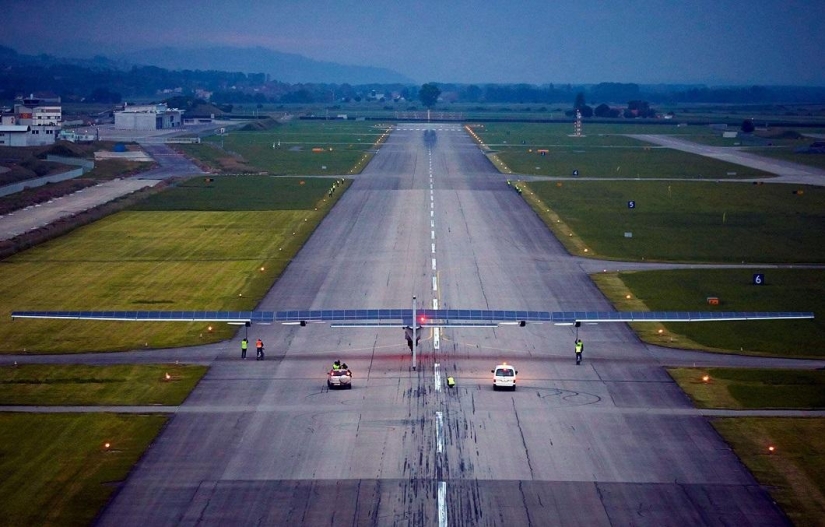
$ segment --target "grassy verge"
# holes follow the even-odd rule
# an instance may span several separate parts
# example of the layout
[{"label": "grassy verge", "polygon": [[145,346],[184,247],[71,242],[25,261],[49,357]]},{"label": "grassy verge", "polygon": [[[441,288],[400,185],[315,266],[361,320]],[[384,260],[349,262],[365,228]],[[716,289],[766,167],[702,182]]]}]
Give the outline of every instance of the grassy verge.
[{"label": "grassy verge", "polygon": [[[797,526],[825,526],[825,458],[822,454],[825,449],[825,419],[813,418],[742,418],[715,418],[712,423],[759,482],[768,488],[772,496]],[[774,453],[768,451],[768,446],[774,446]]]},{"label": "grassy verge", "polygon": [[759,185],[732,183],[612,181],[608,182],[567,181],[563,182],[532,182],[525,185],[527,197],[533,193],[534,209],[546,212],[549,208],[561,222],[557,223],[546,214],[541,215],[561,239],[572,233],[581,240],[581,248],[588,248],[588,255],[602,258],[628,260],[657,260],[707,262],[765,262],[810,263],[825,262],[825,188],[776,184]]},{"label": "grassy verge", "polygon": [[766,369],[710,368],[705,369],[689,368],[671,368],[667,371],[692,400],[697,407],[705,408],[752,409],[770,408],[777,409],[818,409],[825,408],[825,371]]},{"label": "grassy verge", "polygon": [[276,175],[300,175],[349,174],[358,173],[371,157],[370,151],[385,139],[386,127],[366,122],[321,121],[294,121],[282,124],[271,130],[231,132],[223,136],[208,137],[205,144],[195,145],[180,145],[181,150],[214,170],[231,173],[240,172],[265,172]]},{"label": "grassy verge", "polygon": [[689,130],[672,125],[649,127],[626,125],[588,125],[584,137],[571,137],[572,129],[571,125],[523,124],[488,124],[474,129],[479,138],[494,155],[499,169],[505,173],[570,177],[576,170],[579,177],[614,178],[675,178],[698,179],[771,177],[769,173],[709,158],[665,148],[656,147],[620,134],[644,133],[684,135],[689,139],[710,135],[709,129],[694,127]]},{"label": "grassy verge", "polygon": [[0,405],[180,405],[207,371],[206,366],[153,364],[148,365],[85,366],[81,365],[25,365],[0,367]]},{"label": "grassy verge", "polygon": [[[763,418],[737,417],[713,419],[712,423],[759,482],[768,488],[772,496],[796,525],[825,525],[825,457],[821,454],[825,449],[825,418]],[[698,368],[671,368],[668,372],[699,408],[755,409],[766,408],[801,409],[816,409],[825,407],[825,371],[807,371],[774,369]]]},{"label": "grassy verge", "polygon": [[[166,422],[166,416],[150,415],[83,414],[20,414],[0,413],[0,475],[0,506],[3,525],[89,525],[114,491],[117,483],[123,480]],[[105,448],[107,441],[111,447]]]},{"label": "grassy verge", "polygon": [[[765,272],[765,283],[760,286],[752,285],[752,275],[758,270],[740,269],[695,269],[645,272],[601,273],[592,276],[596,284],[618,310],[739,311],[812,311],[818,317],[812,320],[727,322],[723,324],[697,323],[630,324],[642,339],[651,344],[689,349],[791,357],[821,358],[825,356],[825,279],[825,270],[803,269],[772,269]],[[720,301],[719,305],[709,305],[706,299],[715,295]]]},{"label": "grassy verge", "polygon": [[[127,324],[112,322],[31,320],[10,321],[11,310],[85,310],[102,309],[125,310],[155,309],[194,310],[251,310],[262,298],[349,183],[344,181],[330,197],[324,190],[333,183],[328,179],[322,188],[287,178],[278,178],[270,192],[278,195],[278,187],[292,200],[296,193],[304,193],[304,203],[314,203],[312,209],[283,210],[165,211],[170,202],[183,209],[186,199],[178,195],[159,196],[154,210],[122,212],[7,259],[0,268],[0,353],[60,353],[90,351],[112,351],[150,347],[172,347],[219,341],[230,337],[237,328],[216,324],[211,332],[206,324],[155,323],[151,324]],[[190,187],[194,201],[204,192],[211,192],[211,202],[245,208],[246,202],[232,197],[242,194],[243,178],[229,178],[210,190]],[[152,208],[150,201],[144,208]]]}]

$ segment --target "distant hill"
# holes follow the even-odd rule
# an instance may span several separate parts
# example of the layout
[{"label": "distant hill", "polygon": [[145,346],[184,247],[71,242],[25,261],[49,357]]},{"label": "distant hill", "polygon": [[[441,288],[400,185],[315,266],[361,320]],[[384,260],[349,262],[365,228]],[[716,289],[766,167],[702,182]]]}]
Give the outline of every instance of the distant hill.
[{"label": "distant hill", "polygon": [[150,65],[173,70],[201,70],[238,71],[246,73],[265,73],[270,75],[273,80],[289,83],[334,83],[365,84],[416,84],[413,80],[390,69],[365,66],[346,65],[332,62],[317,61],[297,54],[284,53],[260,47],[241,48],[227,47],[215,47],[196,49],[186,49],[167,47],[161,47],[111,56],[117,61],[141,65]]}]

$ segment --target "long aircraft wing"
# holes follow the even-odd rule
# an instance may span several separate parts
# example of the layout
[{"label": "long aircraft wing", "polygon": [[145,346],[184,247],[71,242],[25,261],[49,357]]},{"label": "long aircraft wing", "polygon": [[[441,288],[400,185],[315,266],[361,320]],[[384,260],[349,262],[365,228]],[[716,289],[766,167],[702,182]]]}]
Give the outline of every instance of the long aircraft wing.
[{"label": "long aircraft wing", "polygon": [[[265,324],[276,323],[300,325],[311,323],[327,323],[336,327],[404,327],[413,325],[413,309],[324,310],[250,311],[227,312],[223,311],[14,311],[11,318],[128,321],[203,322],[223,322],[231,324]],[[421,309],[415,311],[418,325],[424,327],[496,327],[502,325],[524,325],[528,323],[545,323],[559,325],[572,325],[578,323],[680,322],[809,319],[814,319],[814,312],[688,312],[670,311],[608,312],[488,310],[439,309]]]}]

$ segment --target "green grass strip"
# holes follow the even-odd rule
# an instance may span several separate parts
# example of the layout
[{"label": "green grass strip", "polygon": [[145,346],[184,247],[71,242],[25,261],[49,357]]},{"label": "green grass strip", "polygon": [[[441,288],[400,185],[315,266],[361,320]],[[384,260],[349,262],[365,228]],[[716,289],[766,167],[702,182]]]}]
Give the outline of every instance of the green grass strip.
[{"label": "green grass strip", "polygon": [[3,525],[49,525],[82,526],[89,525],[108,500],[119,482],[123,481],[167,420],[166,416],[150,415],[86,414],[22,414],[0,413],[0,518]]},{"label": "green grass strip", "polygon": [[825,408],[825,371],[769,369],[707,368],[669,368],[668,372],[685,392],[690,396],[696,406],[702,408],[754,409],[770,408],[777,409],[818,409]]},{"label": "green grass strip", "polygon": [[578,177],[613,178],[673,178],[696,179],[773,177],[767,172],[685,152],[659,147],[628,137],[623,134],[659,134],[684,136],[690,140],[715,137],[718,133],[713,133],[706,127],[678,127],[674,124],[657,126],[586,124],[583,137],[572,137],[573,124],[497,123],[489,123],[473,129],[489,149],[493,151],[500,162],[499,169],[506,173],[570,177],[576,170]]},{"label": "green grass strip", "polygon": [[[11,310],[251,310],[256,306],[349,184],[347,180],[328,195],[334,180],[326,180],[325,187],[314,189],[315,205],[311,210],[215,211],[166,212],[162,211],[124,211],[3,261],[0,267],[0,353],[68,353],[173,347],[210,343],[230,338],[238,328],[224,324],[212,325],[197,323],[134,323],[48,320],[11,321]],[[235,185],[221,185],[213,196],[216,201],[238,189]],[[291,179],[279,183],[289,189],[300,188]]]},{"label": "green grass strip", "polygon": [[[759,482],[768,489],[771,494],[796,526],[825,526],[825,425],[825,419],[815,418],[741,418],[715,418],[712,423]],[[768,446],[774,446],[774,453],[769,453]]]},{"label": "green grass strip", "polygon": [[[680,348],[799,358],[825,358],[825,270],[811,269],[770,269],[764,271],[765,281],[762,285],[752,285],[752,274],[760,270],[742,269],[690,269],[662,271],[610,273],[592,275],[594,282],[619,311],[635,310],[722,311],[812,311],[816,318],[811,320],[767,321],[751,321],[710,323],[630,324],[645,342],[657,345]],[[707,304],[707,297],[717,297],[720,303],[716,305]]]},{"label": "green grass strip", "polygon": [[568,232],[560,232],[556,223],[548,220],[546,212],[549,208],[580,241],[590,256],[612,259],[646,261],[657,260],[703,262],[760,263],[825,263],[825,188],[819,187],[771,184],[635,181],[566,181],[562,182],[533,182],[521,185],[535,194],[533,207],[540,212],[550,228],[563,238]]},{"label": "green grass strip", "polygon": [[0,367],[0,404],[9,405],[180,405],[207,371],[207,367],[194,365],[152,364],[141,365],[88,366],[84,365],[24,365]]}]

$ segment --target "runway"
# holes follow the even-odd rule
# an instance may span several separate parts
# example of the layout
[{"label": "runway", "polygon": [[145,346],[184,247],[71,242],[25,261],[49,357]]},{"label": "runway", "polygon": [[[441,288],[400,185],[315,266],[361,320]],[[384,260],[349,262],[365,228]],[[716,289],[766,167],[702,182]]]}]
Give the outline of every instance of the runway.
[{"label": "runway", "polygon": [[[660,350],[642,344],[625,325],[585,326],[579,332],[585,343],[585,363],[576,367],[573,356],[574,328],[546,326],[458,329],[425,334],[414,371],[401,329],[334,328],[311,324],[307,326],[252,326],[249,337],[265,340],[267,361],[241,360],[237,342],[191,351],[201,360],[211,361],[211,370],[173,417],[101,516],[99,525],[397,525],[401,526],[600,525],[789,525],[788,521],[717,434],[704,414],[695,411],[661,366]],[[458,125],[399,124],[364,172],[354,182],[258,308],[263,310],[409,307],[413,295],[425,307],[452,308],[604,311],[613,309],[589,279],[579,260],[570,256]],[[516,392],[493,392],[490,370],[503,360],[520,370]],[[329,391],[324,372],[339,357],[354,371],[353,390]],[[456,378],[456,388],[446,387],[447,375]]]}]

